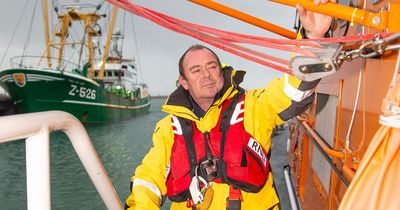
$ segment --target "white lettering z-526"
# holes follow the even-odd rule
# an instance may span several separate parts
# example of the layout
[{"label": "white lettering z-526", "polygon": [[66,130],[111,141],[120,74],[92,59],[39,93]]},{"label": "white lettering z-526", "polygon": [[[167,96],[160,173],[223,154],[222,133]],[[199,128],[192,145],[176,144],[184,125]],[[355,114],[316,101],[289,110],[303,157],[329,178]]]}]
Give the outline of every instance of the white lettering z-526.
[{"label": "white lettering z-526", "polygon": [[91,99],[93,100],[96,99],[96,90],[90,88],[82,87],[77,88],[79,87],[77,85],[71,84],[70,87],[71,88],[69,92],[68,91],[68,95],[72,96],[76,96],[77,95],[82,98]]}]

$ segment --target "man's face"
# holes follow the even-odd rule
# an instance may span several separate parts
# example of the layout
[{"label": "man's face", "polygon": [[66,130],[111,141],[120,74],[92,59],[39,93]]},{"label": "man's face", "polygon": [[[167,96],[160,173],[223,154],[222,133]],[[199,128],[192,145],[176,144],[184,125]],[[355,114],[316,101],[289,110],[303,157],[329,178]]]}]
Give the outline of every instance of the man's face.
[{"label": "man's face", "polygon": [[208,100],[214,100],[214,96],[222,89],[223,85],[223,77],[222,72],[217,59],[212,52],[206,49],[200,49],[198,50],[190,51],[186,54],[182,64],[184,76],[179,76],[179,81],[183,88],[189,91],[194,100],[198,103]]}]

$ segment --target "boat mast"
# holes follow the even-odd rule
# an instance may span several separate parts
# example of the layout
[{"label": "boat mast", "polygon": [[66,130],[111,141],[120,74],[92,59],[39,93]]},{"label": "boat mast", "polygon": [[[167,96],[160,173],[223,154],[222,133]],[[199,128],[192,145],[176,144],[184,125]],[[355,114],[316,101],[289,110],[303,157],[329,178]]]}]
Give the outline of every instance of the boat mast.
[{"label": "boat mast", "polygon": [[61,27],[60,32],[56,33],[56,35],[60,37],[58,55],[58,63],[57,67],[60,68],[62,63],[63,51],[64,46],[65,42],[65,39],[68,33],[68,28],[71,23],[72,17],[67,13],[59,16],[59,17],[61,20]]},{"label": "boat mast", "polygon": [[113,11],[112,17],[110,21],[110,23],[109,30],[107,36],[106,44],[103,56],[102,58],[100,71],[98,77],[99,80],[103,80],[104,75],[104,71],[109,49],[112,35],[113,29],[114,27],[117,14],[118,8],[117,6],[114,6]]},{"label": "boat mast", "polygon": [[[88,35],[87,45],[89,49],[89,63],[93,64],[93,54],[92,36],[98,36],[99,32],[93,29],[93,27],[101,17],[97,14],[95,12],[83,13],[75,9],[70,9],[67,13],[59,15],[59,18],[61,23],[61,27],[60,31],[55,34],[60,37],[59,45],[58,50],[59,48],[58,57],[58,67],[60,68],[62,63],[63,51],[65,44],[77,44],[74,42],[70,43],[64,41],[68,35],[68,31],[72,21],[84,21],[85,33],[89,34]],[[90,70],[90,76],[93,77],[94,67],[91,64]]]},{"label": "boat mast", "polygon": [[46,55],[48,63],[48,67],[50,68],[51,67],[50,50],[50,42],[49,29],[48,6],[48,2],[49,1],[45,0],[43,2],[43,9],[45,24],[45,32],[46,50]]}]

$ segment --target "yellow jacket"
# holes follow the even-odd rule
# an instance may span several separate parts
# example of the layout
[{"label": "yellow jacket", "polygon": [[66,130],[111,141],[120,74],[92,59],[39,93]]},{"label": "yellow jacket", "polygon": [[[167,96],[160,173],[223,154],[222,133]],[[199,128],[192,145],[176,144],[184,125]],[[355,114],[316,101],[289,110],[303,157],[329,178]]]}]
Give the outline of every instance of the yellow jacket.
[{"label": "yellow jacket", "polygon": [[[244,75],[244,71],[236,71],[231,68],[224,68],[224,86],[221,92],[221,97],[214,102],[203,118],[198,118],[191,109],[188,92],[180,87],[173,93],[172,93],[163,106],[162,110],[170,114],[159,121],[156,126],[153,135],[153,146],[144,158],[141,165],[136,168],[135,174],[132,178],[132,188],[131,193],[126,202],[128,209],[143,209],[147,210],[158,209],[162,205],[167,189],[165,183],[168,170],[171,151],[174,141],[171,122],[171,115],[177,116],[191,120],[195,122],[198,129],[202,132],[210,131],[216,124],[221,111],[220,105],[226,100],[232,97],[238,92],[236,88],[242,80]],[[246,93],[245,98],[244,125],[246,131],[261,143],[266,151],[269,151],[271,146],[271,134],[274,127],[299,114],[309,107],[314,98],[314,89],[319,81],[309,82],[304,82],[292,76],[286,75],[282,77],[274,80],[264,88],[253,90]],[[250,209],[268,209],[275,206],[279,201],[274,188],[272,175],[271,172],[265,185],[261,191],[257,193],[249,193],[242,191],[243,200],[241,205],[243,210]],[[229,184],[212,183],[212,187],[214,194],[212,202],[209,209],[214,210],[226,209],[226,199],[229,193]],[[173,202],[170,209],[187,209],[186,202],[178,203]]]}]

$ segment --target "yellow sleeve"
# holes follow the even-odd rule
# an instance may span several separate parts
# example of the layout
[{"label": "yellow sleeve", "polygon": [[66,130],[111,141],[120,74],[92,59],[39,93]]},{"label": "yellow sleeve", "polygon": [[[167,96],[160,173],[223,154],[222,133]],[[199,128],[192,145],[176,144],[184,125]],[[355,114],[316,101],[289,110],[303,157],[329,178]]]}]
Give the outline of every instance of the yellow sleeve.
[{"label": "yellow sleeve", "polygon": [[319,81],[319,80],[309,82],[303,81],[291,75],[285,74],[283,77],[275,79],[269,83],[266,87],[248,92],[246,95],[245,104],[245,110],[244,123],[246,131],[253,135],[253,137],[262,142],[264,148],[268,151],[270,147],[270,137],[274,127],[304,112],[311,104],[314,99],[315,94],[314,92],[315,88]]},{"label": "yellow sleeve", "polygon": [[169,159],[172,141],[171,136],[172,130],[170,123],[171,121],[169,116],[158,122],[153,134],[153,145],[149,152],[145,156],[141,164],[136,168],[135,173],[131,180],[131,193],[126,202],[126,206],[129,210],[138,209],[152,210],[153,209],[159,209],[163,202],[163,197],[166,193],[166,171]]}]

